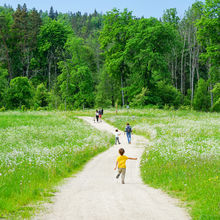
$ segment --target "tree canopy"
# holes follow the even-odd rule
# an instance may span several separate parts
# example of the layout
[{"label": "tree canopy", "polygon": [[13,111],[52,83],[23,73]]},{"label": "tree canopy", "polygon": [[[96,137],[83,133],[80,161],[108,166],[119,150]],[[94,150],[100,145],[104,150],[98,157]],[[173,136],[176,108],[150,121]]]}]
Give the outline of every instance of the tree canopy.
[{"label": "tree canopy", "polygon": [[0,108],[13,109],[22,107],[34,109],[42,108],[47,109],[59,108],[64,109],[103,107],[130,105],[134,107],[143,107],[147,105],[156,105],[161,108],[165,106],[177,108],[181,106],[191,107],[197,110],[211,111],[219,111],[220,58],[220,9],[219,0],[206,0],[205,2],[197,1],[186,11],[184,16],[181,20],[175,8],[165,9],[161,19],[153,18],[138,18],[126,9],[122,11],[114,9],[104,14],[95,11],[91,14],[78,12],[60,13],[51,6],[49,12],[35,9],[28,9],[26,5],[18,5],[15,10],[9,6],[0,6]]}]

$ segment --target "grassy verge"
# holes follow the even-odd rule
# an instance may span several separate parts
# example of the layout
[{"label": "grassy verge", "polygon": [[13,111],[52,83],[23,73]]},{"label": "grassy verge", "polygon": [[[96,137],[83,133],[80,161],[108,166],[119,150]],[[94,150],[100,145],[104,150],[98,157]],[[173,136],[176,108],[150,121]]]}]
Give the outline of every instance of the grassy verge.
[{"label": "grassy verge", "polygon": [[216,113],[206,113],[179,111],[170,111],[148,109],[144,110],[124,111],[119,112],[117,116],[109,114],[107,118],[108,122],[119,128],[124,130],[126,122],[130,122],[136,134],[144,135],[151,141],[142,158],[141,167],[141,174],[144,182],[154,187],[162,189],[176,196],[190,206],[190,213],[193,219],[215,220],[220,219],[219,207],[220,201],[219,193],[220,191],[220,159],[219,155],[220,137],[220,115]]},{"label": "grassy verge", "polygon": [[100,132],[92,128],[81,120],[73,117],[71,113],[27,112],[25,113],[13,112],[0,113],[0,206],[0,218],[28,218],[35,210],[34,205],[38,201],[43,200],[50,195],[54,190],[54,186],[60,182],[64,178],[69,176],[78,170],[93,156],[109,148],[115,140],[110,136]]}]

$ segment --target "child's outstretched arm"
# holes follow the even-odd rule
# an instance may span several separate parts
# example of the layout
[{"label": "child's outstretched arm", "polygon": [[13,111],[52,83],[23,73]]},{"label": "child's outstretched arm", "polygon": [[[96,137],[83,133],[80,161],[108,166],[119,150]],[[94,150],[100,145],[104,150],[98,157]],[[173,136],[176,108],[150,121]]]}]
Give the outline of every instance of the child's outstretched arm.
[{"label": "child's outstretched arm", "polygon": [[116,170],[118,165],[118,161],[117,160],[116,165],[114,169],[115,170]]},{"label": "child's outstretched arm", "polygon": [[133,160],[137,160],[137,158],[134,158],[128,157],[128,159]]}]

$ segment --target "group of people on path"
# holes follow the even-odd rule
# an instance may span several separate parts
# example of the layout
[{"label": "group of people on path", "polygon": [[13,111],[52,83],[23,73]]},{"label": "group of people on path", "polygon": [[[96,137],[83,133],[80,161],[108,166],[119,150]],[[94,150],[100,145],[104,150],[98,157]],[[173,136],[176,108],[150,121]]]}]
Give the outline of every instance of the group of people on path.
[{"label": "group of people on path", "polygon": [[[128,142],[128,144],[131,144],[131,139],[132,129],[129,123],[127,123],[125,129],[125,131],[124,131],[126,134]],[[116,143],[121,144],[119,140],[120,133],[117,128],[115,131],[115,145],[116,145],[118,144]]]},{"label": "group of people on path", "polygon": [[[116,165],[114,169],[115,171],[118,167],[118,173],[116,176],[117,180],[121,174],[121,178],[122,184],[126,184],[125,183],[124,179],[125,181],[126,166],[126,162],[128,159],[133,160],[137,160],[137,158],[127,157],[128,156],[124,155],[125,151],[124,148],[120,148],[118,152],[119,152],[119,156],[118,156],[116,161]],[[128,144],[131,144],[131,139],[132,129],[129,123],[127,123],[124,132],[126,133]],[[102,122],[103,108],[102,109],[96,110],[94,122]],[[121,144],[119,139],[120,133],[118,129],[116,129],[115,132],[115,145],[120,144]]]},{"label": "group of people on path", "polygon": [[[127,157],[128,156],[124,155],[125,151],[124,148],[120,148],[119,151],[119,156],[118,156],[116,161],[116,165],[114,169],[115,170],[116,170],[118,166],[118,174],[116,176],[117,180],[121,174],[121,176],[122,184],[126,184],[125,183],[124,179],[125,181],[126,166],[126,162],[128,159],[133,160],[137,160],[137,158]],[[131,144],[131,139],[132,129],[129,123],[127,123],[125,128],[125,132],[127,136],[128,144]],[[115,145],[120,144],[121,144],[119,140],[120,133],[119,132],[117,128],[115,131]]]},{"label": "group of people on path", "polygon": [[94,118],[94,122],[97,121],[97,123],[100,122],[102,122],[102,116],[104,111],[103,108],[102,109],[96,110],[96,116],[95,114],[96,120]]}]

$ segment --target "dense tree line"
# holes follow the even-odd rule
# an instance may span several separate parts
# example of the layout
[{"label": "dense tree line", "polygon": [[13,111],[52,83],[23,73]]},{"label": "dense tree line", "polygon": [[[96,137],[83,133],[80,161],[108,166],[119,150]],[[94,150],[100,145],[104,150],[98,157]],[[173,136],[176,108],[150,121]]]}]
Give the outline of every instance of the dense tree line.
[{"label": "dense tree line", "polygon": [[220,111],[220,0],[206,0],[204,4],[198,0],[186,11],[183,20],[179,18],[175,8],[165,10],[161,19],[151,18],[138,18],[134,16],[127,10],[121,11],[114,9],[103,15],[95,11],[91,14],[71,13],[59,13],[51,7],[49,12],[37,11],[36,9],[28,10],[25,4],[23,6],[19,5],[16,10],[6,5],[0,7],[0,109],[28,108],[35,109],[64,109],[87,108],[96,106],[103,107],[119,105],[128,105],[136,107],[142,107],[148,105],[157,105],[158,107],[185,108],[208,111],[209,110]]}]

